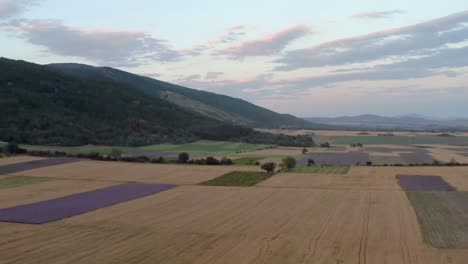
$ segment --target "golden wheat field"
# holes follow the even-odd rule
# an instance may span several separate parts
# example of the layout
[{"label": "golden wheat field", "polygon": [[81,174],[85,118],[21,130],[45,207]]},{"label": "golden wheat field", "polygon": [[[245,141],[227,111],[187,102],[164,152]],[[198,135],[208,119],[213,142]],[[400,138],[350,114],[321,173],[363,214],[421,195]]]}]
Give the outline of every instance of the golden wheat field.
[{"label": "golden wheat field", "polygon": [[399,186],[395,178],[396,174],[422,174],[439,175],[462,191],[468,191],[468,170],[464,167],[352,167],[347,174],[308,174],[280,173],[252,187],[230,187],[200,186],[195,183],[235,170],[253,170],[251,166],[227,166],[221,167],[139,164],[108,162],[83,161],[74,163],[26,171],[17,174],[32,176],[53,177],[50,181],[0,190],[0,209],[101,188],[117,184],[122,181],[135,181],[180,184],[176,188],[153,195],[122,203],[43,225],[0,223],[0,263],[192,263],[368,263],[465,263],[468,258],[468,250],[434,248],[424,243],[415,213],[403,190]]},{"label": "golden wheat field", "polygon": [[220,176],[231,171],[259,171],[260,167],[232,166],[211,166],[189,165],[157,164],[144,164],[116,162],[90,161],[82,161],[80,162],[42,168],[23,172],[19,172],[13,175],[19,175],[39,177],[49,177],[67,179],[108,181],[113,182],[129,182],[134,181],[148,183],[188,184],[194,184]]},{"label": "golden wheat field", "polygon": [[39,160],[43,158],[28,156],[14,156],[16,157],[0,158],[0,166],[12,164],[37,160]]}]

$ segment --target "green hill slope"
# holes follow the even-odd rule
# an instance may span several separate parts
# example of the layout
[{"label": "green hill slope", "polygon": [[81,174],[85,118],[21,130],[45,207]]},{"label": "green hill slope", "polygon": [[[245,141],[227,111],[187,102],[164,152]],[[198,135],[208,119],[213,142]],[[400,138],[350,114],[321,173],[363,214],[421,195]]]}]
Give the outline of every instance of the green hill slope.
[{"label": "green hill slope", "polygon": [[322,128],[327,125],[316,125],[299,118],[286,114],[279,114],[270,110],[257,106],[244,100],[239,99],[223,95],[188,88],[153,79],[106,67],[94,67],[86,65],[76,64],[51,64],[49,66],[71,75],[76,76],[92,78],[103,78],[128,84],[138,88],[147,94],[158,97],[205,116],[224,121],[251,127],[274,128],[286,127],[301,128],[305,127],[310,128]]},{"label": "green hill slope", "polygon": [[[85,77],[77,75],[71,76],[53,68],[21,61],[17,61],[0,58],[0,107],[2,111],[0,118],[0,141],[16,141],[20,143],[52,145],[73,145],[94,144],[117,145],[145,145],[164,142],[173,142],[177,143],[193,141],[199,139],[222,140],[235,140],[256,143],[274,144],[278,139],[274,136],[257,132],[252,129],[217,120],[180,107],[159,97],[151,96],[126,82],[113,78],[105,78],[101,75]],[[287,137],[282,139],[285,145],[312,145],[312,139]]]}]

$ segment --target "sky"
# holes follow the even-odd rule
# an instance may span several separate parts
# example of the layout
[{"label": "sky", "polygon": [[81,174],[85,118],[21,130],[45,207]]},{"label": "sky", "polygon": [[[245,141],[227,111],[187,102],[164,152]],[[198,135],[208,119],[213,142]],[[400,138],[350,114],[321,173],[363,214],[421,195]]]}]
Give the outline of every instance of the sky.
[{"label": "sky", "polygon": [[330,0],[326,1],[273,0],[265,1],[174,0],[170,1],[148,0],[86,0],[74,1],[52,0],[0,0],[0,57],[24,60],[41,64],[71,62],[111,67],[185,86],[240,98],[281,113],[288,113],[301,117],[334,116],[368,114],[392,116],[413,114],[437,117],[468,117],[468,0],[425,1],[413,0],[377,1],[373,0],[351,1]]}]

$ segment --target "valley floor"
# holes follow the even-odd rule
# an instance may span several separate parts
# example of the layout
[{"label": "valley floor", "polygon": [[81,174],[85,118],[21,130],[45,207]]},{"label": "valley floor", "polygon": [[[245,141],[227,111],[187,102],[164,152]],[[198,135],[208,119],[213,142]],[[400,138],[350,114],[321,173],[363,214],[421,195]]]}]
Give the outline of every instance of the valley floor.
[{"label": "valley floor", "polygon": [[[111,206],[43,225],[0,223],[0,263],[211,263],[420,263],[467,263],[468,249],[447,249],[435,248],[426,243],[413,207],[396,179],[397,174],[438,175],[462,192],[468,191],[468,170],[464,167],[353,167],[345,174],[280,173],[252,187],[200,186],[199,182],[218,177],[229,171],[258,170],[258,166],[200,166],[145,164],[132,164],[116,162],[82,161],[0,176],[0,180],[18,175],[32,177],[49,177],[48,181],[1,189],[0,194],[0,209],[92,190],[127,182],[161,183],[178,184],[176,188],[153,195]],[[23,162],[25,158],[1,158],[2,164]]]}]

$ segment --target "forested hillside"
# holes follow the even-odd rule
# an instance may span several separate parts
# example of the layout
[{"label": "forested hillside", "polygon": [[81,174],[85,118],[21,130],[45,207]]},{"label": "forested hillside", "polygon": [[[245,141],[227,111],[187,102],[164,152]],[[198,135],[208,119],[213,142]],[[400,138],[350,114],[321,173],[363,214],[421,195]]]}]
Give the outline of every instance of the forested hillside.
[{"label": "forested hillside", "polygon": [[0,141],[15,141],[19,143],[58,145],[104,144],[109,145],[142,145],[166,142],[187,142],[199,139],[224,140],[236,140],[257,143],[277,143],[288,145],[309,145],[313,143],[310,138],[282,137],[256,132],[252,129],[217,120],[180,107],[158,97],[149,96],[143,91],[127,83],[99,77],[89,78],[68,75],[49,67],[21,61],[17,61],[0,58],[0,106],[2,112],[0,116]]}]

